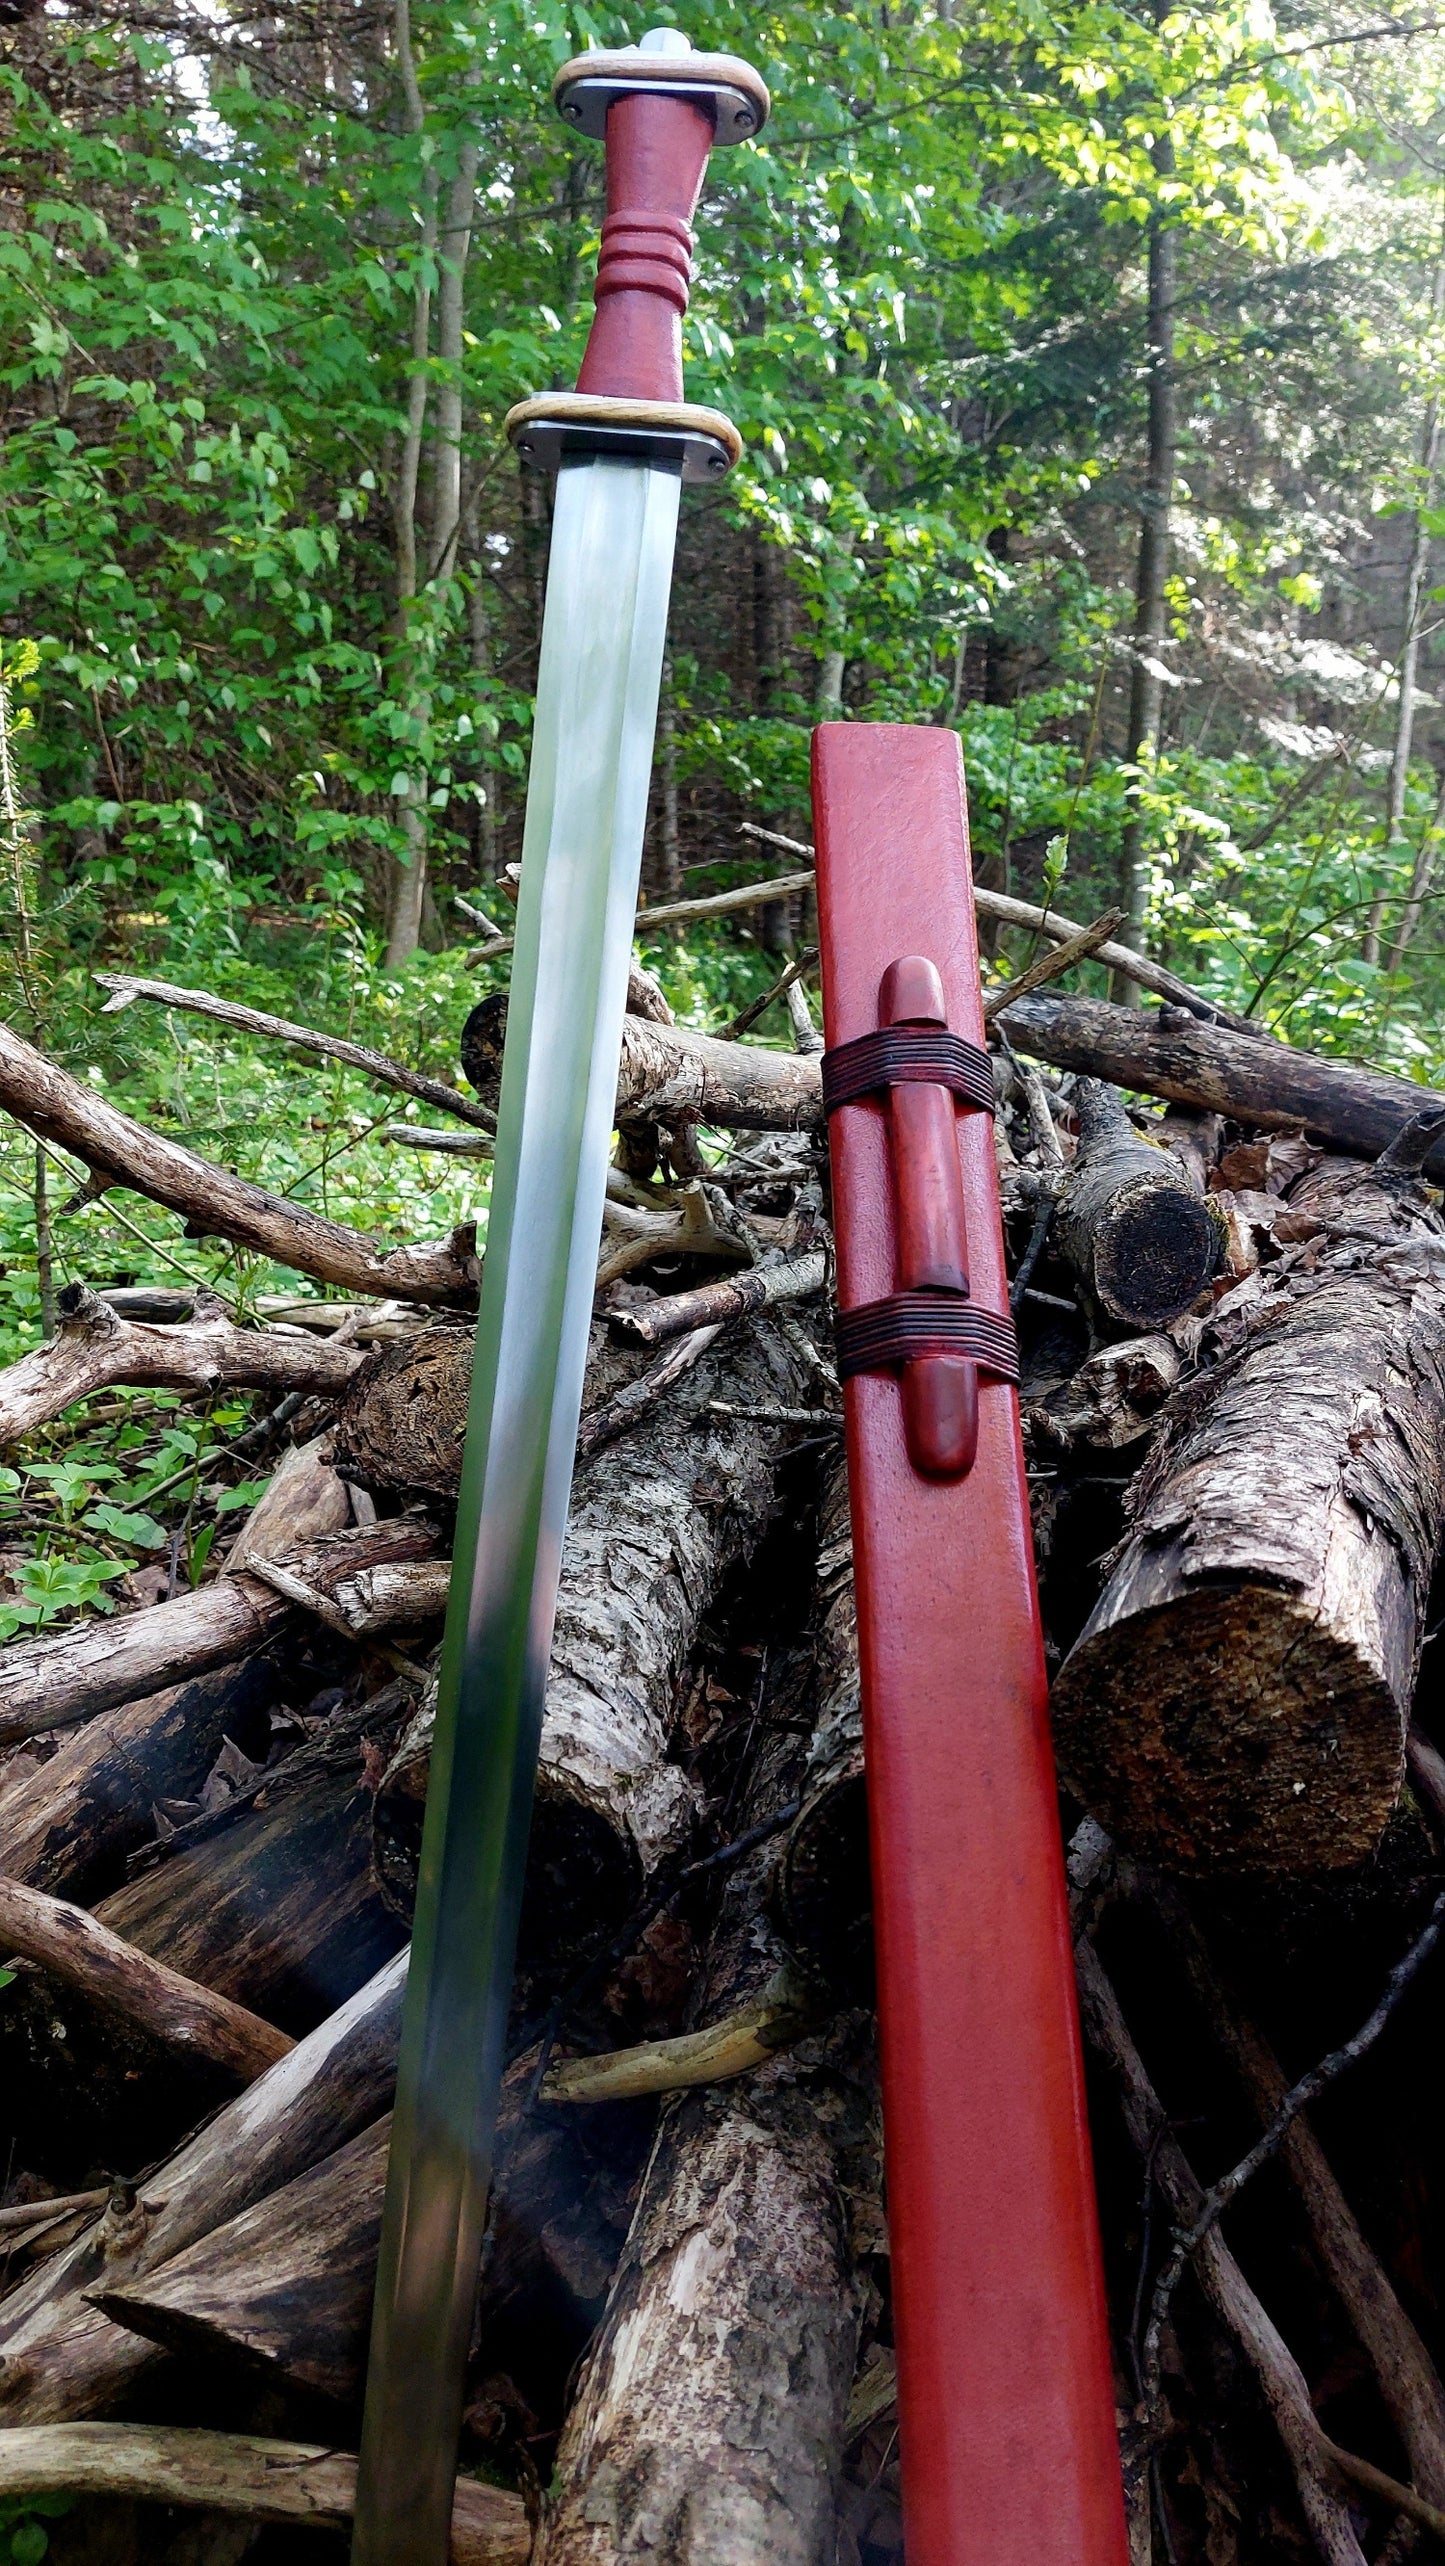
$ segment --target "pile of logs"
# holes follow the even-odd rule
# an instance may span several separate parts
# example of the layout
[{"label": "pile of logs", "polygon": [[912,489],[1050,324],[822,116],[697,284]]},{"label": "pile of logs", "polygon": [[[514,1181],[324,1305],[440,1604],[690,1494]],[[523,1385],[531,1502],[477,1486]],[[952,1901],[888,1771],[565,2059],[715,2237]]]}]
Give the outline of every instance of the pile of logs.
[{"label": "pile of logs", "polygon": [[[1363,2566],[1445,2542],[1441,2105],[1420,2015],[1444,1914],[1445,1732],[1435,1705],[1431,1590],[1445,1494],[1445,1103],[1222,1022],[1175,983],[1162,1010],[1122,1010],[1034,985],[994,1009],[996,1119],[1116,2345],[1119,2419],[1135,2566]],[[817,1052],[792,982],[793,1049],[695,1034],[634,974],[575,1492],[552,1663],[495,2191],[478,2291],[452,2547],[467,2566],[900,2566],[902,2546],[886,2221],[874,2053],[862,1743]],[[206,1294],[72,1285],[55,1338],[0,1375],[0,1436],[21,1454],[100,1390],[248,1394],[247,1466],[269,1484],[191,1591],[12,1639],[0,1665],[0,2340],[0,2525],[41,2525],[59,2566],[339,2560],[347,2522],[479,1266],[475,1233],[387,1247],[206,1163],[0,1030],[0,1107],[105,1187],[126,1187],[321,1287],[247,1325]],[[450,1120],[400,1137],[486,1154],[505,1005],[489,999],[466,1027],[463,1090],[360,1053],[353,1063]],[[116,993],[240,1019],[257,1039],[337,1045],[165,984],[123,982]]]}]

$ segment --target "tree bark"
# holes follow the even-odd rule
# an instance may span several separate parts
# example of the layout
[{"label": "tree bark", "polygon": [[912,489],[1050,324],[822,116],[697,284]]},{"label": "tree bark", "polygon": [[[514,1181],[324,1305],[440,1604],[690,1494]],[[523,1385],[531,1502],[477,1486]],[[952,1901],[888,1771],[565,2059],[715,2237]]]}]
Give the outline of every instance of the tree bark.
[{"label": "tree bark", "polygon": [[[1431,1092],[1408,1080],[1334,1061],[1278,1042],[1252,1039],[1169,1008],[1145,1014],[1089,999],[1038,992],[1011,1005],[1000,1018],[1000,1029],[1017,1050],[1063,1068],[1206,1111],[1219,1112],[1263,1129],[1306,1129],[1338,1147],[1374,1156],[1396,1139],[1430,1098]],[[1445,1143],[1439,1143],[1426,1163],[1428,1174],[1445,1176]]]},{"label": "tree bark", "polygon": [[[148,2178],[128,2219],[107,2213],[0,2302],[0,2420],[42,2424],[102,2412],[127,2394],[160,2357],[153,2346],[115,2325],[87,2300],[89,2291],[153,2270],[335,2150],[390,2106],[407,1957],[400,1952],[327,2021],[204,2126]],[[0,2447],[14,2447],[9,2433],[0,2431]]]},{"label": "tree bark", "polygon": [[801,1808],[784,1841],[776,1882],[780,1911],[791,1940],[828,1979],[861,2001],[872,1994],[871,1892],[856,1607],[846,1458],[840,1451],[825,1475],[820,1504],[815,1653],[818,1706],[808,1758],[800,1788]]},{"label": "tree bark", "polygon": [[665,1295],[649,1306],[609,1312],[610,1325],[622,1336],[653,1348],[703,1325],[725,1324],[736,1318],[788,1300],[811,1297],[823,1291],[827,1280],[825,1252],[818,1250],[801,1256],[762,1263],[739,1275],[688,1292]]},{"label": "tree bark", "polygon": [[[830,2566],[835,2552],[835,2493],[859,2331],[843,2168],[861,2192],[877,2183],[870,2067],[858,2057],[856,2021],[726,2084],[689,2093],[666,2105],[617,2278],[557,2453],[556,2492],[543,2525],[538,2566],[780,2566]],[[762,1845],[730,1874],[696,2008],[707,2019],[759,1996],[788,1956],[764,1913],[772,1847]],[[795,1787],[801,1755],[784,1700],[775,1692],[741,1814],[757,1825]]]},{"label": "tree bark", "polygon": [[[820,1073],[815,1059],[732,1043],[628,1014],[625,1018],[617,1097],[617,1114],[625,1120],[674,1122],[680,1116],[721,1128],[786,1130],[817,1127],[821,1120]],[[506,998],[500,994],[483,1001],[468,1019],[461,1037],[461,1063],[465,1075],[486,1103],[495,1101],[506,1018]]]},{"label": "tree bark", "polygon": [[[719,1585],[751,1556],[775,1509],[775,1468],[788,1443],[789,1428],[757,1419],[710,1416],[710,1403],[721,1396],[742,1406],[795,1405],[806,1379],[802,1357],[766,1318],[725,1347],[712,1348],[620,1442],[601,1451],[577,1479],[566,1538],[549,1677],[523,1931],[523,1955],[554,1951],[628,1910],[649,1870],[686,1835],[696,1806],[692,1788],[668,1754],[676,1681]],[[400,1905],[411,1904],[429,1762],[430,1711],[416,1722],[382,1781],[376,1805],[378,1863]]]},{"label": "tree bark", "polygon": [[384,1251],[371,1239],[239,1178],[120,1112],[97,1093],[45,1058],[11,1029],[0,1024],[0,1106],[45,1140],[78,1157],[108,1182],[128,1187],[183,1215],[193,1236],[221,1235],[285,1265],[363,1294],[474,1307],[479,1270],[472,1237],[461,1232],[452,1240]]},{"label": "tree bark", "polygon": [[[136,2424],[76,2424],[7,2431],[0,2438],[0,2497],[7,2501],[59,2493],[196,2508],[262,2522],[345,2530],[354,2510],[357,2461],[349,2455],[317,2446],[225,2433]],[[451,2531],[450,2566],[526,2566],[532,2540],[521,2498],[466,2478],[457,2484]]]},{"label": "tree bark", "polygon": [[1295,1226],[1316,1225],[1305,1267],[1283,1272],[1244,1313],[1245,1341],[1175,1400],[1131,1499],[1131,1530],[1102,1596],[1055,1684],[1054,1719],[1062,1766],[1086,1806],[1125,1841],[1169,1867],[1310,1872],[1361,1863],[1378,1843],[1403,1779],[1406,1728],[1445,1493],[1445,1234],[1423,1191],[1408,1180],[1325,1161],[1289,1197]]},{"label": "tree bark", "polygon": [[[162,1604],[110,1620],[95,1618],[7,1650],[0,1664],[0,1746],[71,1724],[213,1668],[241,1659],[278,1634],[300,1609],[290,1595],[244,1571]],[[416,1519],[400,1518],[344,1533],[293,1554],[277,1570],[327,1602],[346,1574],[379,1562],[423,1558],[435,1547],[435,1536]]]},{"label": "tree bark", "polygon": [[1089,1312],[1136,1334],[1164,1326],[1193,1306],[1219,1266],[1225,1245],[1224,1225],[1170,1151],[1153,1145],[1134,1131],[1117,1090],[1089,1078],[1077,1083],[1074,1100],[1080,1121],[1079,1148],[1059,1195],[1053,1238],[1081,1284]]},{"label": "tree bark", "polygon": [[97,1916],[7,1878],[0,1878],[0,1950],[38,1965],[50,1977],[75,1988],[103,2010],[118,2013],[182,2056],[207,2060],[243,2082],[250,2082],[295,2047],[290,2037],[244,2007],[151,1957],[115,1932]]}]

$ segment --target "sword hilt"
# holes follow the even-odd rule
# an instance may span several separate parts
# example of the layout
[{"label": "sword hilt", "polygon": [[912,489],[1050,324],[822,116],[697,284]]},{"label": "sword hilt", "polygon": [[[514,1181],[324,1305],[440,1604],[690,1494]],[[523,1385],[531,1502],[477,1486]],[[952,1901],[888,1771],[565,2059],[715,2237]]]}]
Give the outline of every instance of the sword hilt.
[{"label": "sword hilt", "polygon": [[648,33],[637,47],[582,55],[562,67],[553,86],[559,112],[578,131],[606,139],[607,203],[595,290],[596,312],[575,393],[537,395],[508,414],[507,429],[525,460],[547,467],[575,454],[610,452],[681,464],[685,479],[718,479],[741,451],[737,432],[721,414],[685,403],[681,327],[688,302],[694,236],[691,227],[710,150],[760,132],[771,105],[766,85],[753,67],[730,55],[697,54],[675,29]]}]

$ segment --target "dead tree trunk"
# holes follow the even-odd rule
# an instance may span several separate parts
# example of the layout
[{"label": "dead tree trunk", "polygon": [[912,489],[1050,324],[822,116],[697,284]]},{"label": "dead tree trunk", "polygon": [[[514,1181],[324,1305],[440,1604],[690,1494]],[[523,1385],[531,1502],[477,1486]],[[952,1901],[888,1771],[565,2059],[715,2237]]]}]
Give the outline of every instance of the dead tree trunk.
[{"label": "dead tree trunk", "polygon": [[[1086,1807],[1164,1867],[1321,1871],[1364,1861],[1379,1839],[1403,1779],[1406,1728],[1445,1490],[1445,1230],[1418,1187],[1383,1164],[1372,1173],[1335,1161],[1320,1166],[1290,1197],[1295,1226],[1315,1233],[1247,1318],[1244,1343],[1175,1399],[1133,1496],[1131,1535],[1054,1689],[1054,1718],[1062,1766]],[[1434,1128],[1423,1115],[1419,1156]]]},{"label": "dead tree trunk", "polygon": [[[750,1557],[774,1510],[776,1464],[792,1438],[789,1427],[766,1418],[709,1413],[720,1397],[733,1409],[796,1407],[806,1388],[806,1367],[790,1340],[771,1321],[765,1320],[708,1352],[620,1442],[602,1449],[577,1479],[567,1533],[549,1681],[522,1937],[525,1962],[558,1951],[626,1910],[658,1858],[682,1839],[696,1810],[693,1791],[668,1753],[676,1680],[721,1581]],[[416,1722],[382,1781],[376,1808],[378,1862],[400,1905],[411,1902],[429,1762],[430,1712]]]},{"label": "dead tree trunk", "polygon": [[1224,1249],[1224,1226],[1171,1151],[1154,1146],[1135,1131],[1117,1090],[1095,1079],[1078,1080],[1074,1098],[1080,1121],[1079,1149],[1059,1196],[1053,1238],[1081,1284],[1090,1313],[1135,1334],[1163,1326],[1191,1307],[1217,1270]]},{"label": "dead tree trunk", "polygon": [[846,1460],[840,1452],[825,1475],[820,1507],[815,1656],[818,1707],[808,1759],[800,1787],[801,1809],[785,1839],[778,1868],[777,1895],[785,1927],[796,1946],[851,1994],[868,1995],[872,1977],[869,1861],[861,1697]]},{"label": "dead tree trunk", "polygon": [[[1206,1111],[1222,1113],[1266,1129],[1304,1129],[1339,1147],[1373,1155],[1393,1142],[1420,1110],[1423,1092],[1417,1084],[1205,1022],[1174,1006],[1144,1013],[1042,989],[1023,996],[1000,1013],[999,1026],[1017,1050],[1056,1066]],[[1437,1179],[1445,1172],[1445,1144],[1437,1140],[1426,1170]]]},{"label": "dead tree trunk", "polygon": [[[834,2501],[859,2326],[839,2159],[872,2151],[872,2078],[845,2069],[846,2027],[727,2084],[690,2093],[665,2108],[617,2280],[557,2453],[557,2492],[544,2525],[538,2566],[618,2566],[639,2558],[654,2566],[822,2566],[834,2556]],[[701,1990],[700,2012],[710,2019],[757,1995],[786,1955],[762,1913],[770,1850],[760,1847],[730,1879]],[[785,1726],[768,1737],[758,1758],[744,1814],[755,1825],[796,1785],[798,1751]]]},{"label": "dead tree trunk", "polygon": [[151,2271],[333,2151],[389,2107],[407,1960],[399,1953],[343,2007],[207,2124],[142,2184],[131,2212],[108,2212],[0,2302],[0,2422],[43,2423],[106,2412],[159,2358],[154,2346],[116,2325],[91,2302],[90,2292]]}]

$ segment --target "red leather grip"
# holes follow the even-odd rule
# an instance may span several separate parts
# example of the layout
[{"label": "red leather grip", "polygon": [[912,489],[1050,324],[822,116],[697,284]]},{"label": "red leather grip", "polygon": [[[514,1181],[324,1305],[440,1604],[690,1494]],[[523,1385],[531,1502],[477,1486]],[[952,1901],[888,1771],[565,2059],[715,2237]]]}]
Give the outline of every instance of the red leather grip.
[{"label": "red leather grip", "polygon": [[[911,1463],[895,1379],[865,1370],[845,1381],[873,1883],[908,2566],[1128,2566],[1109,2354],[1016,1392],[998,1382],[980,1400],[977,1463],[966,1477],[930,1480]],[[867,1035],[877,1023],[880,961],[890,955],[936,958],[950,1027],[979,1043],[983,1030],[958,744],[947,731],[859,723],[824,727],[814,737],[814,803],[826,1034],[834,1048]],[[830,1116],[840,1307],[854,1310],[894,1291],[900,1256],[886,1110],[861,1095]],[[981,1311],[1008,1307],[992,1130],[984,1112],[954,1117],[973,1291]]]},{"label": "red leather grip", "polygon": [[608,111],[606,129],[607,205],[595,292],[596,312],[576,387],[583,393],[678,404],[683,398],[681,320],[687,307],[693,242],[690,226],[713,138],[713,120],[709,108],[644,88],[616,100]]}]

